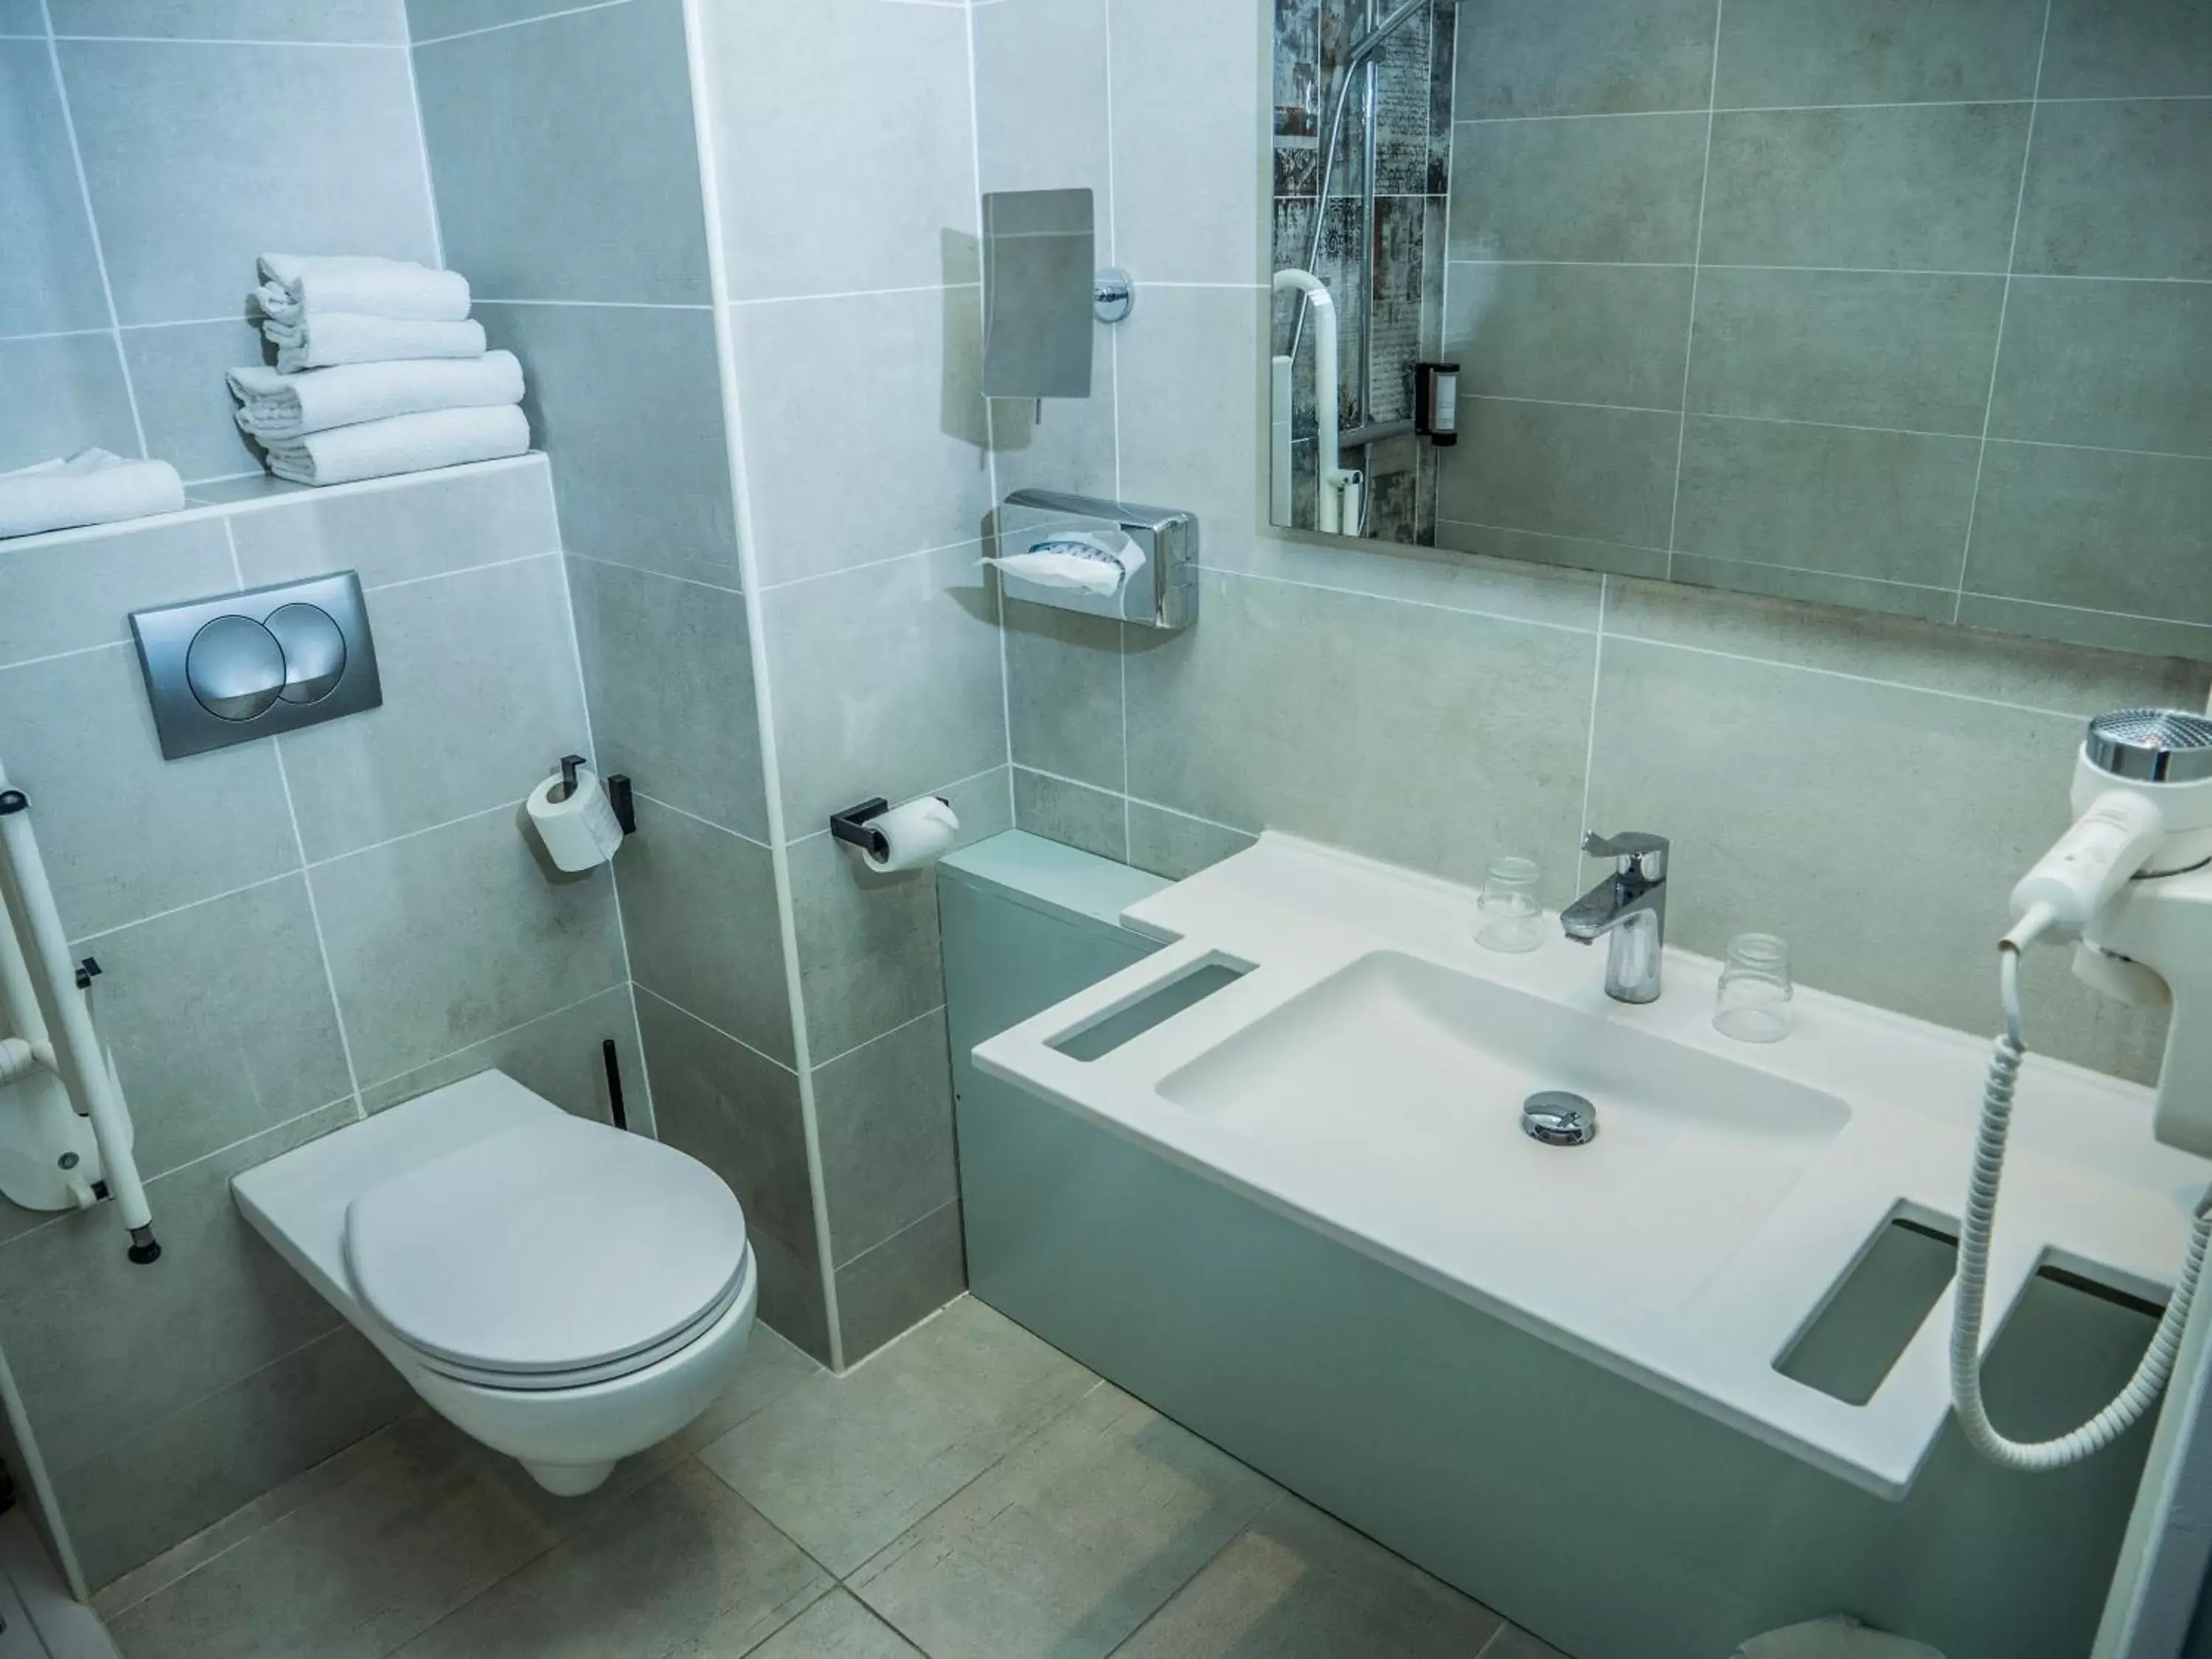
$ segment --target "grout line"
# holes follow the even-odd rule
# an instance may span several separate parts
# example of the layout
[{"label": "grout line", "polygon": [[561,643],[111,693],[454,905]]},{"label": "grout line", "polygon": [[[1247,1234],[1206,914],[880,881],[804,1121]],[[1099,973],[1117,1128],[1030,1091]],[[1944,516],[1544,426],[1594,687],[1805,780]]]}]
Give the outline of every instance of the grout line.
[{"label": "grout line", "polygon": [[953,283],[943,282],[865,289],[818,292],[779,295],[766,295],[728,301],[732,307],[751,307],[887,296],[958,292],[973,289],[981,291],[981,280]]},{"label": "grout line", "polygon": [[744,597],[744,590],[738,587],[628,563],[599,556],[564,550],[564,556],[605,567],[659,578],[714,592]]},{"label": "grout line", "polygon": [[119,314],[79,142],[48,0],[37,0],[45,30],[46,52],[83,210],[109,321],[110,332],[142,459],[151,456],[127,356],[124,349]]},{"label": "grout line", "polygon": [[663,799],[641,790],[635,790],[636,797],[671,813],[738,840],[763,851],[771,850],[768,843],[711,819],[675,805]]},{"label": "grout line", "polygon": [[[1144,797],[1132,796],[1127,798],[1132,805],[1139,805],[1236,835],[1255,837],[1261,831],[1228,823]],[[1016,762],[1016,769],[1068,787],[1095,793],[1112,796],[1115,792],[1098,785],[1066,775],[1034,764]]]},{"label": "grout line", "polygon": [[87,945],[144,926],[296,878],[305,878],[305,866],[300,866],[239,886],[179,904],[98,931],[72,937],[71,945]]},{"label": "grout line", "polygon": [[874,1044],[884,1041],[914,1025],[944,1013],[946,1006],[941,1002],[923,1012],[855,1044],[845,1050],[815,1062],[815,1069],[819,1072]]},{"label": "grout line", "polygon": [[[1465,402],[1525,404],[1643,413],[1679,417],[1685,412],[1681,408],[1669,409],[1637,405],[1628,405],[1487,393],[1473,393],[1465,395]],[[1694,307],[1694,279],[1692,301]],[[1686,394],[1687,376],[1685,373]]]},{"label": "grout line", "polygon": [[[1993,415],[2014,269],[2016,261],[2027,185],[2031,175],[2037,106],[2031,102],[2008,252],[2005,283],[2001,296],[1974,479],[1958,574],[1954,582],[1951,623],[1956,626],[1961,615]],[[2034,82],[2035,93],[2039,93],[2055,0],[2047,0]]]},{"label": "grout line", "polygon": [[52,38],[58,41],[94,45],[147,45],[164,46],[205,46],[390,51],[405,51],[407,41],[371,41],[172,36],[138,36],[121,34],[55,33]]},{"label": "grout line", "polygon": [[1589,806],[1593,791],[1595,756],[1598,738],[1598,715],[1605,637],[1604,619],[1610,577],[1600,575],[1599,623],[1595,643],[1590,693],[1590,709],[1584,761],[1584,784],[1576,836],[1576,847],[1568,868],[1578,871],[1582,835],[1591,828]]},{"label": "grout line", "polygon": [[0,673],[66,660],[101,652],[127,647],[133,642],[128,639],[108,641],[36,657],[0,663]]},{"label": "grout line", "polygon": [[[1698,291],[1702,272],[1702,240],[1709,191],[1720,48],[1725,0],[1717,0],[1715,25],[1709,64],[1709,81],[1703,165],[1692,265],[1692,276],[1680,392],[1675,415],[1678,423],[1678,447],[1672,494],[1664,574],[1671,580],[1677,534],[1688,420],[1688,392],[1692,373]],[[1601,631],[1602,628],[1603,586],[1601,583]]]},{"label": "grout line", "polygon": [[544,1012],[391,1074],[362,1084],[363,1091],[381,1088],[447,1062],[473,1048],[505,1039],[540,1023],[559,1018],[615,991],[627,988],[627,963],[624,980],[611,983],[562,1006]]},{"label": "grout line", "polygon": [[[115,331],[111,326],[44,331],[0,335],[0,345],[54,339],[106,336]],[[19,37],[0,37],[12,40]]]},{"label": "grout line", "polygon": [[792,1062],[780,1059],[661,994],[642,981],[634,981],[636,991],[739,1047],[789,1074],[799,1075]]},{"label": "grout line", "polygon": [[[424,191],[435,265],[443,270],[446,261],[442,228],[419,86],[415,52],[411,39],[404,43],[408,90],[417,146],[417,159]],[[403,30],[411,36],[411,25],[403,3],[400,9]]]},{"label": "grout line", "polygon": [[896,555],[785,579],[765,585],[757,590],[763,595],[808,583],[819,582],[863,571],[878,569],[909,561],[927,558],[972,547],[979,550],[985,544],[981,538],[972,537],[957,541],[918,549]]},{"label": "grout line", "polygon": [[629,0],[590,0],[590,3],[538,14],[531,16],[414,41],[412,45],[418,47],[495,33],[628,3]]},{"label": "grout line", "polygon": [[[503,297],[471,295],[471,304],[523,307],[593,308],[659,311],[705,312],[714,309],[708,302],[663,302],[543,298]],[[610,0],[610,3],[627,3],[629,0]]]},{"label": "grout line", "polygon": [[545,551],[506,558],[374,584],[363,584],[362,592],[383,592],[564,556],[557,548]]},{"label": "grout line", "polygon": [[435,834],[442,830],[504,811],[514,811],[526,805],[527,796],[501,802],[380,841],[310,860],[305,860],[302,848],[303,868],[309,871],[324,868],[404,842]]},{"label": "grout line", "polygon": [[2060,97],[2045,97],[2041,94],[2039,88],[2030,97],[1850,102],[1772,106],[1718,106],[1633,111],[1571,112],[1510,116],[1455,117],[1454,125],[1482,125],[1589,120],[1630,119],[1687,116],[1710,112],[1716,114],[1793,114],[1821,112],[2023,106],[2039,103],[2196,102],[2212,100],[2212,94],[2137,94]]},{"label": "grout line", "polygon": [[[833,1260],[820,1116],[813,1079],[789,851],[786,842],[781,772],[763,605],[747,602],[744,616],[777,915],[776,921],[798,1088],[817,1260],[832,1370],[842,1370],[844,1345]],[[681,0],[700,197],[704,224],[717,374],[723,416],[725,465],[736,525],[741,585],[751,592],[759,591],[758,536],[745,452],[745,434],[725,235],[714,86],[708,73],[704,9],[710,0]]]},{"label": "grout line", "polygon": [[[1596,626],[1563,623],[1400,595],[1387,595],[1368,591],[1273,574],[1200,564],[1200,569],[1218,575],[1399,605],[1578,635],[1595,633]],[[1441,549],[1436,550],[1451,554],[1456,550]],[[1656,551],[1660,550],[1631,549],[1638,551]],[[1543,567],[1555,571],[1566,567]]]},{"label": "grout line", "polygon": [[[1104,84],[1109,264],[1118,266],[1118,181],[1115,163],[1116,141],[1113,88],[1112,0],[1105,0],[1099,8],[1105,48],[1102,65]],[[1117,682],[1122,766],[1122,811],[1123,862],[1127,862],[1133,846],[1133,808],[1131,804],[1127,670],[1129,624],[1126,617],[1115,617]],[[1121,404],[1122,374],[1119,353],[1121,325],[1108,326],[1107,343],[1112,381],[1110,438],[1115,499],[1126,499],[1122,465]],[[1272,155],[1267,164],[1272,173]]]}]

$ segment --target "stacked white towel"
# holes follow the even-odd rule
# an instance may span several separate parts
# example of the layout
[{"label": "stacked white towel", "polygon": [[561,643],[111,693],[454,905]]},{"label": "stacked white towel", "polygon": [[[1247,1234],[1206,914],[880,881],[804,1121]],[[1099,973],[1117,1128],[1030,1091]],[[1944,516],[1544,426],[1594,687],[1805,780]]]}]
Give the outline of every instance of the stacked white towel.
[{"label": "stacked white towel", "polygon": [[253,365],[229,371],[239,425],[266,448],[272,473],[304,483],[327,484],[520,453],[529,447],[528,426],[518,407],[525,391],[520,368],[511,353],[488,351],[482,325],[469,318],[469,284],[459,273],[372,256],[301,256],[272,253],[259,258],[260,283],[248,297],[277,354],[275,369]]},{"label": "stacked white towel", "polygon": [[127,460],[103,449],[88,449],[67,459],[55,459],[0,475],[0,538],[58,529],[112,522],[181,510],[186,504],[179,473],[167,461]]}]

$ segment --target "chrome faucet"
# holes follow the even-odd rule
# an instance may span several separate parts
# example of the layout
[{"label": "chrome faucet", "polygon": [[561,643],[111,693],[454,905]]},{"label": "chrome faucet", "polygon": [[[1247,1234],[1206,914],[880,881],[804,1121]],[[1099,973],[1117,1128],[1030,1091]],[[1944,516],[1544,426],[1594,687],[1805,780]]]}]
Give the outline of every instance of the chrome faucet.
[{"label": "chrome faucet", "polygon": [[1592,857],[1613,859],[1614,872],[1561,914],[1565,937],[1584,945],[1610,935],[1605,990],[1607,996],[1629,1004],[1656,1002],[1660,994],[1667,896],[1668,839],[1651,834],[1632,831],[1609,837],[1589,832],[1583,842],[1583,851]]}]

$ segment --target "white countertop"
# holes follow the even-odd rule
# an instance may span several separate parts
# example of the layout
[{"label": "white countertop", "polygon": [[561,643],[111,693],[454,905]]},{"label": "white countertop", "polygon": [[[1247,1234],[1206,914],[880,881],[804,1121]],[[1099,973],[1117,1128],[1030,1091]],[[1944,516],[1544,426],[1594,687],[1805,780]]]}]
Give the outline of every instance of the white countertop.
[{"label": "white countertop", "polygon": [[[1956,1225],[1988,1053],[1984,1040],[1800,988],[1792,1035],[1771,1046],[1732,1042],[1710,1025],[1718,963],[1670,948],[1659,1001],[1634,1007],[1603,997],[1604,948],[1570,944],[1547,916],[1546,944],[1529,955],[1500,955],[1474,945],[1475,895],[1470,890],[1273,833],[1249,850],[1127,908],[1125,924],[1173,944],[1151,957],[979,1046],[977,1065],[1497,1316],[1888,1498],[1902,1497],[1936,1441],[1948,1412],[1947,1291],[1870,1401],[1856,1407],[1782,1376],[1774,1367],[1887,1220],[1901,1212]],[[1665,1191],[1579,1212],[1575,1249],[1512,1249],[1455,1206],[1432,1201],[1449,1181],[1391,1182],[1380,1161],[1317,1157],[1312,1144],[1170,1097],[1188,1084],[1171,1079],[1316,986],[1380,951],[1503,986],[1569,1011],[1842,1100],[1850,1115],[1716,1259],[1682,1252],[1698,1218],[1668,1218]],[[2045,1261],[2137,1295],[2162,1301],[2212,1165],[2153,1142],[2148,1090],[2031,1055],[2014,1121],[1990,1277],[1990,1331]],[[1251,966],[1245,976],[1097,1060],[1083,1062],[1049,1047],[1212,957]],[[1688,1263],[1656,1294],[1603,1263],[1671,1252]],[[1507,1208],[1525,1194],[1524,1231],[1539,1236],[1551,1216],[1535,1182],[1502,1188]],[[1431,1102],[1419,1114],[1350,1133],[1402,1134],[1444,1122]],[[1378,1089],[1388,1093],[1388,1054],[1375,1057]],[[1608,1155],[1637,1156],[1628,1139]]]}]

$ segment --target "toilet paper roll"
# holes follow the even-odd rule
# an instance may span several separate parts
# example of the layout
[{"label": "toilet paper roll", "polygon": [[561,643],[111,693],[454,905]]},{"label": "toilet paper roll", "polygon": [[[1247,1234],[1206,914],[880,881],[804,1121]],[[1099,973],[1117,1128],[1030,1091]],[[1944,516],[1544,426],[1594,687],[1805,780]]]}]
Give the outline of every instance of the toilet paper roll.
[{"label": "toilet paper roll", "polygon": [[589,870],[608,861],[623,843],[623,833],[599,775],[588,767],[578,768],[575,790],[563,795],[563,780],[557,772],[541,783],[528,799],[526,812],[548,853],[561,870],[574,872]]},{"label": "toilet paper roll", "polygon": [[865,827],[879,838],[876,847],[854,849],[872,870],[886,872],[910,870],[934,861],[951,848],[960,823],[948,802],[938,797],[921,797],[867,820]]}]

